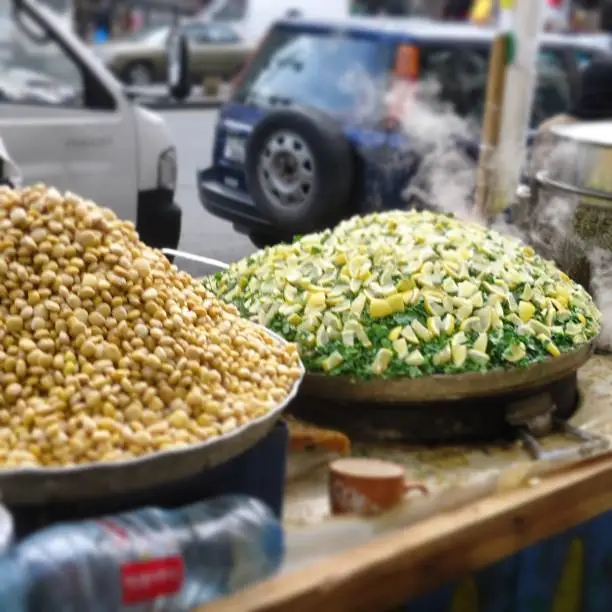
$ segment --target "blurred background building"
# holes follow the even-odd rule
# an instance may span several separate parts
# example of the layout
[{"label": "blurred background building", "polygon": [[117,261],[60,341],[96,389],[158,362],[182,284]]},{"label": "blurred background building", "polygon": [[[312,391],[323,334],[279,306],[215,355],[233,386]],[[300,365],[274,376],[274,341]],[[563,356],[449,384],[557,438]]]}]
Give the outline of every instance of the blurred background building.
[{"label": "blurred background building", "polygon": [[196,15],[211,0],[44,0],[51,5],[72,5],[74,13],[74,25],[81,36],[87,39],[103,39],[105,33],[109,38],[123,35],[143,28],[172,23],[183,17]]},{"label": "blurred background building", "polygon": [[[84,38],[94,41],[119,36],[144,28],[171,23],[183,17],[197,17],[204,14],[214,14],[216,20],[239,21],[258,0],[42,0],[73,25]],[[424,16],[438,19],[455,20],[471,20],[488,25],[495,21],[499,0],[351,0],[351,14],[390,16]],[[544,2],[546,6],[546,29],[560,31],[612,31],[612,0],[532,0]]]}]

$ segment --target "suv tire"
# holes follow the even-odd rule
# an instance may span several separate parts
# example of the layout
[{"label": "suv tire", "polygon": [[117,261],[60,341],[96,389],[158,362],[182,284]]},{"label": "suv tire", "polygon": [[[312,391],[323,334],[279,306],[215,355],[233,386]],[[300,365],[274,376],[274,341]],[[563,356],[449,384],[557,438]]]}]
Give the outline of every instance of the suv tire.
[{"label": "suv tire", "polygon": [[147,86],[153,84],[155,79],[154,69],[147,61],[135,61],[128,64],[122,73],[123,80],[126,84],[137,87],[142,86]]},{"label": "suv tire", "polygon": [[320,230],[335,224],[343,218],[348,208],[353,184],[353,152],[339,125],[329,116],[312,108],[296,108],[273,111],[261,119],[252,132],[247,143],[245,168],[247,183],[251,196],[259,209],[281,233],[297,234]]}]

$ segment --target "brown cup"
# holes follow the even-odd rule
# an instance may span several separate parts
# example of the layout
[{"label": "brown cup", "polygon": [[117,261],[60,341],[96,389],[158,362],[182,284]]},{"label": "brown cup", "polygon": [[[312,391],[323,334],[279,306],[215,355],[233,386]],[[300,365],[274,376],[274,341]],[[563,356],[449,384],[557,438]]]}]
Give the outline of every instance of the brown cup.
[{"label": "brown cup", "polygon": [[405,472],[402,466],[391,462],[375,459],[349,458],[341,458],[331,462],[329,466],[329,478],[328,482],[330,503],[332,514],[350,514],[372,515],[384,512],[399,504],[407,492],[418,489],[423,495],[429,492],[422,482],[405,482]]}]

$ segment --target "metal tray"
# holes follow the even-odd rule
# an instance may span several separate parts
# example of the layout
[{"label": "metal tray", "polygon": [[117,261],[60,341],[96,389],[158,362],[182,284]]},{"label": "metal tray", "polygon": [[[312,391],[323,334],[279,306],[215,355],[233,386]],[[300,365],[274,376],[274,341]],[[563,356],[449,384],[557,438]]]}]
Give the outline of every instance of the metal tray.
[{"label": "metal tray", "polygon": [[[305,374],[302,366],[302,375],[295,383],[284,401],[267,414],[246,424],[226,435],[189,447],[151,454],[123,461],[87,464],[66,468],[56,467],[0,469],[0,492],[3,504],[10,506],[73,502],[132,492],[180,480],[216,466],[243,453],[268,434],[285,409],[296,395]],[[287,343],[280,336],[266,329],[267,333],[280,343]]]},{"label": "metal tray", "polygon": [[[432,375],[414,379],[403,378],[397,379],[377,379],[368,381],[356,380],[346,376],[333,376],[306,372],[301,389],[300,398],[309,397],[336,401],[380,404],[391,403],[420,403],[461,400],[508,394],[545,386],[550,383],[560,380],[576,372],[594,353],[596,342],[595,338],[588,343],[576,350],[525,368],[498,369],[484,374],[474,373],[455,375]],[[218,260],[172,249],[161,249],[167,255],[201,263],[218,270],[228,270],[229,264]]]},{"label": "metal tray", "polygon": [[551,358],[527,368],[517,368],[505,370],[494,370],[485,374],[473,373],[454,375],[434,375],[411,379],[378,379],[367,381],[355,380],[345,376],[331,376],[320,374],[306,373],[301,389],[301,395],[315,398],[379,404],[392,403],[421,403],[462,400],[472,398],[494,396],[541,387],[565,377],[574,372],[588,360],[594,351],[595,341],[591,341],[575,351],[565,353],[555,358]]}]

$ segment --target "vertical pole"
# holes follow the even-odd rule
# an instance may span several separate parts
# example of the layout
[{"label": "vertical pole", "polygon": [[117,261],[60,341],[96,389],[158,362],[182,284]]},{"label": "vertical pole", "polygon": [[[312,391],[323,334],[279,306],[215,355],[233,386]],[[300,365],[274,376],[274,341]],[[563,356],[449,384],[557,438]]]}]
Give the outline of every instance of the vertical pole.
[{"label": "vertical pole", "polygon": [[502,0],[510,14],[511,24],[508,36],[511,50],[506,71],[505,93],[502,105],[501,129],[496,168],[496,192],[490,203],[489,213],[495,214],[507,207],[513,199],[519,184],[525,158],[526,141],[530,125],[533,103],[537,82],[537,67],[540,38],[543,25],[544,11],[543,0]]},{"label": "vertical pole", "polygon": [[475,207],[477,214],[484,219],[488,214],[488,204],[494,187],[493,182],[495,178],[495,156],[500,132],[502,104],[504,95],[505,73],[507,50],[507,40],[503,34],[498,34],[494,40],[490,54],[488,75],[479,159],[476,182]]}]

